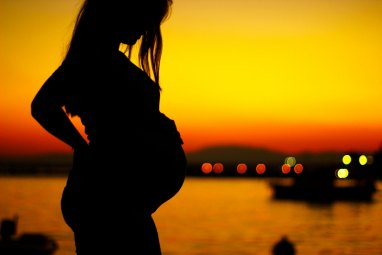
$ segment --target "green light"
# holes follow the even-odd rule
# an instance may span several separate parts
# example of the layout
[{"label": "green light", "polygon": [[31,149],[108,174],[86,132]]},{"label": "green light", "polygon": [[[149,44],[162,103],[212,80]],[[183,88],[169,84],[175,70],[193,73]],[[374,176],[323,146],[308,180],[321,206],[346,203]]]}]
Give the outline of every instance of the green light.
[{"label": "green light", "polygon": [[292,167],[296,164],[296,159],[293,157],[287,157],[284,162],[286,163],[284,164],[289,164],[291,168]]},{"label": "green light", "polygon": [[345,165],[347,165],[351,163],[351,159],[350,155],[347,155],[343,156],[342,160]]},{"label": "green light", "polygon": [[367,162],[367,157],[365,155],[361,155],[359,158],[359,162],[361,165],[365,165]]}]

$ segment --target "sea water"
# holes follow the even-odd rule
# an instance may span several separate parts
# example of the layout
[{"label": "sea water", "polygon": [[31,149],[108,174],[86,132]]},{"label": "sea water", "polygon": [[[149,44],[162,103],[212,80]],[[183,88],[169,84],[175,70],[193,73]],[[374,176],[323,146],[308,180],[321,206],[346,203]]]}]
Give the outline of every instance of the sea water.
[{"label": "sea water", "polygon": [[[294,244],[298,254],[360,255],[371,254],[375,255],[382,254],[382,199],[381,192],[377,193],[371,202],[337,202],[321,204],[298,201],[280,201],[272,199],[272,192],[267,179],[235,178],[205,178],[187,177],[183,187],[177,195],[158,209],[153,215],[158,231],[163,255],[178,254],[248,254],[269,255],[273,245],[285,234]],[[73,233],[63,220],[60,207],[62,191],[66,183],[66,177],[4,177],[0,178],[0,218],[11,218],[18,213],[19,219],[17,230],[18,234],[27,233],[44,233],[54,238],[60,247],[55,255],[64,255],[75,254]],[[118,219],[101,219],[96,224],[103,222],[110,224],[118,224]],[[382,190],[382,182],[377,182],[377,189]]]}]

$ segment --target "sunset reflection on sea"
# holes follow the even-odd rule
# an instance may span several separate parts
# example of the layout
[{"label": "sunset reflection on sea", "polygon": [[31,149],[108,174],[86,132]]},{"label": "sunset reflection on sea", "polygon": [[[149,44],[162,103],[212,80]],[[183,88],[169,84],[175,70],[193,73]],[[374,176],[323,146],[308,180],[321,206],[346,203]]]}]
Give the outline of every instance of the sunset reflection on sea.
[{"label": "sunset reflection on sea", "polygon": [[[382,216],[382,201],[380,190],[372,202],[336,202],[325,204],[289,201],[279,201],[272,199],[272,191],[266,179],[234,178],[195,178],[187,177],[184,186],[174,198],[164,204],[153,216],[158,229],[163,254],[270,254],[271,247],[285,233],[294,244],[299,254],[327,254],[334,255],[353,254],[382,254]],[[75,254],[74,240],[71,230],[64,222],[60,209],[60,202],[62,191],[66,183],[66,177],[0,177],[0,218],[11,218],[15,214],[19,214],[18,234],[29,232],[40,232],[51,236],[56,239],[60,247],[55,255],[64,255]],[[100,221],[110,221],[110,224],[117,224],[114,219],[100,219]],[[377,188],[382,190],[382,182],[378,181]]]}]

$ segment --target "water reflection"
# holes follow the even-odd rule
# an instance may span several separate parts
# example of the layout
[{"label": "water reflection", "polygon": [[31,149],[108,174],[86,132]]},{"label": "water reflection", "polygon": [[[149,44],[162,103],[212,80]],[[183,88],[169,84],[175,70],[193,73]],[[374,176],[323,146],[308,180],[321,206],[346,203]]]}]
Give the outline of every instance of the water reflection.
[{"label": "water reflection", "polygon": [[[272,192],[267,179],[233,178],[191,178],[187,177],[183,188],[175,198],[166,203],[152,216],[157,223],[163,254],[247,254],[270,255],[273,246],[278,239],[286,233],[295,246],[299,254],[328,254],[335,255],[350,254],[354,255],[375,254],[382,254],[381,239],[382,218],[379,214],[382,210],[382,200],[379,193],[372,203],[356,202],[335,202],[328,204],[272,200]],[[19,232],[40,232],[50,235],[57,240],[60,248],[55,255],[74,255],[74,241],[71,231],[63,221],[60,209],[59,201],[66,178],[16,178],[0,177],[0,217],[10,217],[16,213],[20,216]],[[377,182],[378,189],[382,189],[381,182]]]}]

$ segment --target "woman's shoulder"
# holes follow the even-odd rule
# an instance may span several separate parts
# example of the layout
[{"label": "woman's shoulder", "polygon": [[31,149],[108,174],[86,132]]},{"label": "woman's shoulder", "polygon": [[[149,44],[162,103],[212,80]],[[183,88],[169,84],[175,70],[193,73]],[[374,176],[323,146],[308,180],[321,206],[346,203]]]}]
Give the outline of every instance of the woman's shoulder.
[{"label": "woman's shoulder", "polygon": [[97,84],[104,82],[105,79],[110,79],[114,73],[112,64],[109,60],[104,57],[97,56],[96,54],[79,54],[75,55],[69,56],[64,60],[59,68],[61,73],[65,76],[67,81],[71,81],[76,86],[86,87],[91,85],[93,87]]}]

